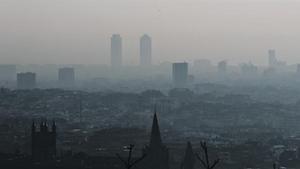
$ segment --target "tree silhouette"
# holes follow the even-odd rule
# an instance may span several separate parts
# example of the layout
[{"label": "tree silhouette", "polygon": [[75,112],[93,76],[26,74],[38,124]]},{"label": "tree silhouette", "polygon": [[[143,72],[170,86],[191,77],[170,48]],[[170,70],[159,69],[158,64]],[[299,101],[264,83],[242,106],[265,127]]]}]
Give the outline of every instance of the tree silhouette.
[{"label": "tree silhouette", "polygon": [[116,155],[118,158],[124,165],[126,169],[130,169],[134,167],[137,163],[143,160],[146,156],[146,154],[143,154],[142,157],[139,158],[135,160],[132,160],[132,152],[134,148],[134,145],[132,144],[130,144],[128,148],[127,146],[127,148],[129,152],[127,159],[128,160],[123,159],[118,153]]},{"label": "tree silhouette", "polygon": [[206,169],[211,169],[215,168],[215,167],[220,161],[220,159],[219,158],[213,161],[213,163],[211,163],[210,159],[209,161],[208,148],[206,143],[204,140],[203,142],[201,141],[200,143],[202,151],[204,151],[201,153],[204,153],[204,159],[198,154],[200,153],[196,153],[196,155],[197,159],[201,162],[202,166]]}]

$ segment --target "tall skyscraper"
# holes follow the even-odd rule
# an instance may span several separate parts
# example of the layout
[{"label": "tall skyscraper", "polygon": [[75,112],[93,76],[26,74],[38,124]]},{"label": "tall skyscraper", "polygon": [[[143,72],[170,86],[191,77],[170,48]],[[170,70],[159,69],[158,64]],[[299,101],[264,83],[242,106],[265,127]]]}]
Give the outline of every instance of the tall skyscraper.
[{"label": "tall skyscraper", "polygon": [[120,35],[118,34],[113,34],[111,38],[111,64],[112,68],[118,68],[118,67],[122,66],[122,39]]},{"label": "tall skyscraper", "polygon": [[27,72],[25,73],[18,73],[17,76],[17,85],[18,89],[32,89],[36,87],[36,74],[31,72]]},{"label": "tall skyscraper", "polygon": [[63,87],[70,87],[74,85],[75,83],[75,75],[74,68],[69,68],[65,67],[67,68],[60,68],[58,72],[58,78],[59,84]]},{"label": "tall skyscraper", "polygon": [[172,71],[173,75],[172,74],[173,78],[172,76],[173,80],[173,82],[175,85],[175,86],[179,87],[183,87],[187,84],[188,78],[188,63],[184,62],[182,63],[173,63]]},{"label": "tall skyscraper", "polygon": [[140,65],[143,66],[147,66],[151,65],[152,61],[152,46],[151,37],[145,34],[140,38]]}]

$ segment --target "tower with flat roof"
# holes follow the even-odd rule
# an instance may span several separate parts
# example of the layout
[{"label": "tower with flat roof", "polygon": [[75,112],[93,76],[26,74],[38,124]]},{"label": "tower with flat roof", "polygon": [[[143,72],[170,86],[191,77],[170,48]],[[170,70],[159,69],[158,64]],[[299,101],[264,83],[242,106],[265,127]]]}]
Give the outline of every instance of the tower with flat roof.
[{"label": "tower with flat roof", "polygon": [[18,89],[31,89],[36,88],[36,74],[32,72],[27,72],[25,73],[18,73],[17,76],[17,85]]},{"label": "tower with flat roof", "polygon": [[172,76],[173,82],[176,87],[183,87],[187,84],[188,78],[188,63],[184,62],[180,62],[182,63],[173,63],[172,70]]},{"label": "tower with flat roof", "polygon": [[75,73],[74,68],[68,67],[64,67],[66,68],[60,68],[58,72],[58,77],[59,85],[62,87],[70,87],[74,86],[75,82]]},{"label": "tower with flat roof", "polygon": [[151,37],[146,34],[144,34],[140,39],[140,65],[143,66],[150,66],[152,63],[152,46]]},{"label": "tower with flat roof", "polygon": [[122,39],[120,35],[118,34],[113,34],[111,38],[111,67],[114,68],[118,68],[122,66]]}]

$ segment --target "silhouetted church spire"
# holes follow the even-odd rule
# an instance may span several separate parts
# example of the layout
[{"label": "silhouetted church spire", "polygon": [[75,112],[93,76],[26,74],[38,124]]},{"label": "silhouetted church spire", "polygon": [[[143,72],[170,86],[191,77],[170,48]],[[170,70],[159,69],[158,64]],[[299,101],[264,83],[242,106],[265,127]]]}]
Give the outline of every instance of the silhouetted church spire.
[{"label": "silhouetted church spire", "polygon": [[188,142],[187,145],[184,158],[181,165],[181,169],[192,169],[194,168],[195,160],[195,154],[194,154],[192,146],[190,142]]},{"label": "silhouetted church spire", "polygon": [[155,109],[155,113],[153,119],[152,128],[150,142],[150,147],[160,145],[162,144],[162,141],[159,127],[156,111],[156,107]]},{"label": "silhouetted church spire", "polygon": [[151,135],[150,140],[150,145],[145,147],[143,150],[143,154],[147,154],[146,155],[145,159],[141,162],[144,169],[169,169],[169,153],[168,149],[163,143],[161,137],[156,110],[156,107],[153,119]]},{"label": "silhouetted church spire", "polygon": [[35,122],[33,120],[32,125],[31,130],[32,128],[32,132],[33,134],[36,130]]}]

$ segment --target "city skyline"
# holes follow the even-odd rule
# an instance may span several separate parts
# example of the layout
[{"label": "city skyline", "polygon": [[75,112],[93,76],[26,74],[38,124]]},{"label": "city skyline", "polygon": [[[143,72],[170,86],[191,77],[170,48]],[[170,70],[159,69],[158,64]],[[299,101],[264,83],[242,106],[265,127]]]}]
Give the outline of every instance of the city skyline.
[{"label": "city skyline", "polygon": [[1,39],[0,44],[0,56],[3,63],[14,63],[18,64],[33,63],[41,64],[62,63],[85,63],[110,64],[110,58],[109,39],[111,34],[118,33],[122,35],[124,46],[124,65],[138,65],[139,59],[138,39],[141,35],[146,33],[154,39],[153,48],[153,63],[168,61],[172,62],[181,61],[189,61],[208,58],[214,62],[227,59],[231,64],[251,61],[255,64],[267,64],[267,60],[263,57],[268,49],[277,49],[279,55],[290,63],[300,62],[299,56],[300,52],[297,45],[300,40],[298,17],[299,13],[300,2],[293,0],[241,0],[225,0],[214,2],[207,0],[188,0],[183,2],[166,0],[150,1],[141,2],[136,0],[126,0],[121,2],[116,0],[90,1],[77,0],[73,1],[67,0],[63,3],[33,0],[22,2],[15,0],[1,1],[0,9],[1,13],[0,20],[2,26],[0,30]]},{"label": "city skyline", "polygon": [[0,0],[0,167],[7,169],[186,169],[300,169],[300,21],[300,0],[126,0]]},{"label": "city skyline", "polygon": [[[109,54],[110,61],[107,63],[94,63],[97,61],[90,63],[76,63],[72,62],[62,63],[37,63],[33,62],[27,63],[7,63],[3,62],[1,65],[13,66],[18,65],[62,65],[66,66],[75,65],[104,65],[112,67],[125,66],[125,67],[130,66],[152,66],[169,63],[170,64],[177,62],[185,62],[192,63],[197,65],[199,61],[208,62],[206,66],[213,65],[217,66],[219,62],[224,61],[229,62],[229,65],[234,66],[238,66],[242,64],[253,64],[262,67],[269,67],[272,62],[276,62],[277,65],[296,65],[300,63],[296,62],[293,63],[283,59],[285,58],[281,55],[277,55],[276,49],[269,49],[264,52],[265,56],[262,56],[266,62],[262,64],[256,63],[251,60],[240,62],[236,62],[229,59],[213,60],[208,59],[210,58],[199,58],[192,60],[190,60],[187,58],[178,59],[174,61],[170,60],[164,60],[156,63],[152,63],[152,41],[151,37],[146,34],[140,37],[139,45],[138,49],[140,54],[139,53],[138,63],[132,64],[125,63],[129,58],[123,55],[123,39],[120,34],[112,34],[110,48],[110,56]],[[145,40],[145,35],[150,39]],[[118,52],[114,52],[117,48]],[[142,48],[142,42],[144,46]],[[112,65],[113,61],[115,65]],[[146,52],[144,51],[146,47]],[[117,35],[117,41],[116,39]],[[143,43],[142,40],[140,40],[143,39]]]}]

